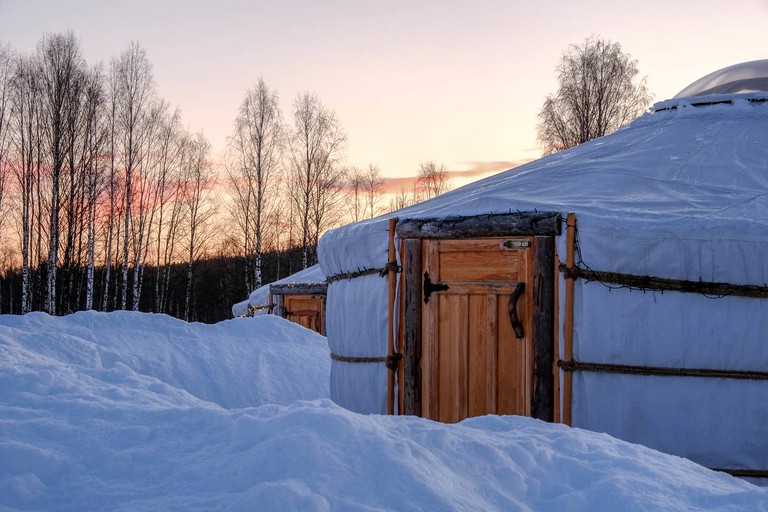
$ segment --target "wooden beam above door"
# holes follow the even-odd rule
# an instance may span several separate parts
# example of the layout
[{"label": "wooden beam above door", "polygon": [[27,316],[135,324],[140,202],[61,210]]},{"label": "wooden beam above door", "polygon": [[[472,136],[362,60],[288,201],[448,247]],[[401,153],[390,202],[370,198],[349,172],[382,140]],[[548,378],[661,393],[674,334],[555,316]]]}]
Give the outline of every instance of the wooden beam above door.
[{"label": "wooden beam above door", "polygon": [[484,237],[506,236],[513,234],[520,236],[556,236],[561,234],[561,216],[559,212],[515,212],[517,213],[492,214],[473,216],[456,216],[441,218],[407,219],[400,219],[397,224],[396,233],[400,239],[416,238],[421,239],[450,238],[454,239]]}]

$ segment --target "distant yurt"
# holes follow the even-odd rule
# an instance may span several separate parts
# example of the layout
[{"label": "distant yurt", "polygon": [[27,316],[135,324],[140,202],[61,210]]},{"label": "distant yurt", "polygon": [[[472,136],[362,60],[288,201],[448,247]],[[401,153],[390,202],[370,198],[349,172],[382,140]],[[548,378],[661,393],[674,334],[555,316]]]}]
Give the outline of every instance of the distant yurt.
[{"label": "distant yurt", "polygon": [[233,305],[232,310],[233,316],[252,316],[262,314],[276,314],[321,334],[325,334],[325,308],[327,284],[325,278],[319,265],[314,265],[303,270],[270,284],[265,285],[252,292],[247,300]]},{"label": "distant yurt", "polygon": [[319,243],[320,266],[328,281],[326,332],[332,353],[331,396],[339,404],[357,412],[414,414],[448,423],[483,414],[520,414],[609,434],[742,476],[768,476],[768,341],[768,66],[768,59],[733,66],[704,77],[617,132],[508,171],[386,216],[341,227],[327,233]]},{"label": "distant yurt", "polygon": [[274,313],[302,326],[325,336],[325,308],[327,289],[327,282],[299,282],[297,283],[273,283],[270,287],[270,295],[275,308]]}]

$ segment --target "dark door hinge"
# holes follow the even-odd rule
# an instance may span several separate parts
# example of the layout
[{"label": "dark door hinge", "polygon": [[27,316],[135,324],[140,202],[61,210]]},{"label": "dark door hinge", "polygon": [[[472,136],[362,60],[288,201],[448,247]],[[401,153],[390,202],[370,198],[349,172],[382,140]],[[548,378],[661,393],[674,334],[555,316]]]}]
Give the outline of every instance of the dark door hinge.
[{"label": "dark door hinge", "polygon": [[433,283],[430,278],[428,272],[424,272],[424,277],[423,291],[424,299],[424,303],[427,304],[432,293],[440,291],[445,291],[449,289],[449,285],[438,283]]}]

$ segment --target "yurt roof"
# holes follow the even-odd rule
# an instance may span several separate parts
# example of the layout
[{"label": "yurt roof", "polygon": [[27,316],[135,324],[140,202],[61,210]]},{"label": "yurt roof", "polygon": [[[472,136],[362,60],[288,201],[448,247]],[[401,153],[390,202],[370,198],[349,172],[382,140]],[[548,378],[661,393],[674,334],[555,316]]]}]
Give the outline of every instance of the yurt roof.
[{"label": "yurt roof", "polygon": [[477,182],[398,212],[398,216],[454,214],[469,214],[494,211],[534,209],[579,210],[620,218],[637,217],[675,219],[686,218],[731,219],[766,218],[760,208],[768,205],[763,199],[768,189],[768,99],[768,93],[753,93],[745,95],[718,95],[719,103],[696,108],[684,100],[677,100],[674,108],[646,114],[628,126],[614,133]]},{"label": "yurt roof", "polygon": [[[683,240],[687,239],[714,240],[732,239],[768,241],[768,91],[741,94],[721,94],[695,99],[675,99],[662,102],[628,126],[608,135],[468,185],[389,215],[401,218],[423,218],[523,211],[576,211],[582,232],[600,232],[604,245],[610,245],[615,237],[621,251],[632,251],[632,245],[619,240],[634,236],[652,239]],[[372,263],[382,249],[364,247],[369,236],[386,228],[382,218],[343,227],[328,233],[321,242],[321,262],[327,275]],[[681,278],[700,278],[694,270],[693,275],[675,276]],[[768,274],[768,269],[760,268],[760,275]]]}]

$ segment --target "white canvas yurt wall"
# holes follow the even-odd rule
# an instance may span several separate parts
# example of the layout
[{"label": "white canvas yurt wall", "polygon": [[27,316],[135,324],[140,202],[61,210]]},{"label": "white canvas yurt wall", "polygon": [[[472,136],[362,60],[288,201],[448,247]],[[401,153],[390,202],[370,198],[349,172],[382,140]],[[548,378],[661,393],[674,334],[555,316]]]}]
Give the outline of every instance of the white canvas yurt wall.
[{"label": "white canvas yurt wall", "polygon": [[[742,93],[670,100],[655,105],[652,111],[615,133],[472,184],[393,214],[401,219],[525,211],[575,212],[578,220],[578,265],[582,268],[663,278],[762,286],[768,284],[768,92],[744,92],[732,83],[729,90]],[[742,297],[714,297],[691,293],[646,291],[577,280],[574,307],[574,360],[587,362],[683,368],[768,371],[768,300]],[[599,431],[692,459],[708,467],[768,469],[768,437],[764,435],[768,419],[768,381],[686,377],[666,377],[573,372],[573,426]],[[329,286],[327,335],[332,352],[344,356],[384,357],[387,352],[387,280],[372,273],[362,277],[335,280]],[[387,262],[388,226],[385,217],[339,228],[324,235],[319,246],[320,265],[327,276],[383,267]],[[360,412],[385,412],[386,372],[383,364],[333,362],[331,397],[341,405]],[[738,82],[737,74],[767,65],[766,60],[720,75],[721,83]],[[564,261],[565,235],[556,240],[560,261]],[[560,307],[564,309],[561,277]]]}]

